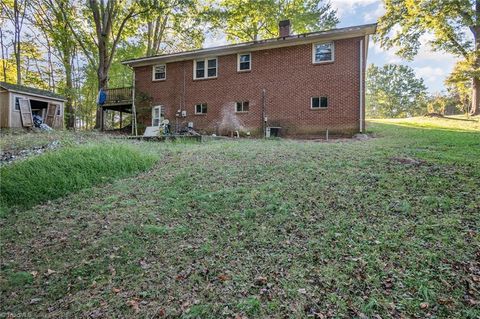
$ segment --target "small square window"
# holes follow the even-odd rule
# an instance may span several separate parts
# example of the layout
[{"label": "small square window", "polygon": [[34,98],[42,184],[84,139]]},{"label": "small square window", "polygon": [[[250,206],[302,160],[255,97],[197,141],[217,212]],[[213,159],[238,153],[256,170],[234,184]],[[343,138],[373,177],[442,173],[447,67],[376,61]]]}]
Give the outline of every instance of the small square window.
[{"label": "small square window", "polygon": [[155,65],[153,68],[153,80],[162,80],[166,79],[166,66],[165,64],[161,64],[159,65]]},{"label": "small square window", "polygon": [[327,108],[328,106],[328,101],[327,97],[323,96],[324,97],[312,97],[311,100],[311,107],[312,109]]},{"label": "small square window", "polygon": [[249,102],[247,101],[239,101],[241,102],[236,102],[236,112],[248,112],[249,110]]},{"label": "small square window", "polygon": [[207,105],[206,103],[203,103],[195,105],[195,114],[206,114],[207,112]]},{"label": "small square window", "polygon": [[237,71],[246,71],[251,70],[251,54],[249,53],[245,53],[247,54],[238,54],[238,64]]},{"label": "small square window", "polygon": [[330,62],[334,61],[334,47],[333,42],[328,42],[326,43],[317,43],[313,45],[313,63],[319,63]]}]

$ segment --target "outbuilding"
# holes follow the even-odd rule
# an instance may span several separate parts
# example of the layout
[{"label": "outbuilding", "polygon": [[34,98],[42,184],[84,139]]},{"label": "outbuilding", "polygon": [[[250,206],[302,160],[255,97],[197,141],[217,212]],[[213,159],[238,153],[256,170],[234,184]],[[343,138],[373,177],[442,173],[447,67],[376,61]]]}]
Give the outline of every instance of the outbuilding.
[{"label": "outbuilding", "polygon": [[3,82],[0,82],[0,128],[15,128],[30,127],[34,126],[33,118],[34,114],[40,116],[43,122],[49,126],[56,129],[60,129],[64,127],[64,105],[66,100],[64,97],[49,91],[39,89],[30,87]]}]

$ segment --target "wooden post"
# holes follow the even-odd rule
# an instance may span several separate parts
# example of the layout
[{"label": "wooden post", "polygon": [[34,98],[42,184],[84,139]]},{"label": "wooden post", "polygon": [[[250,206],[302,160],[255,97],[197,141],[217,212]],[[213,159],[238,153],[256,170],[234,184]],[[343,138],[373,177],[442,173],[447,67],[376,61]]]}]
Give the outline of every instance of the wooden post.
[{"label": "wooden post", "polygon": [[121,110],[120,112],[120,130],[122,127],[122,114],[123,114]]},{"label": "wooden post", "polygon": [[101,131],[104,131],[104,111],[103,107],[100,107],[101,126],[100,127]]}]

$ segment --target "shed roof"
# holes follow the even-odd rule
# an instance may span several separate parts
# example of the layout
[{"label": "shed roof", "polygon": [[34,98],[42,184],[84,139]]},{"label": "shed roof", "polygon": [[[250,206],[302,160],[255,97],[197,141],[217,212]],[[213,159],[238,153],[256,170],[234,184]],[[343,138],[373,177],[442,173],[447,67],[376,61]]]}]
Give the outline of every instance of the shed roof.
[{"label": "shed roof", "polygon": [[343,39],[369,35],[374,34],[376,30],[377,24],[368,24],[322,31],[301,34],[262,40],[220,46],[167,54],[139,58],[122,61],[123,64],[135,67],[150,65],[156,63],[163,63],[181,61],[205,57],[213,55],[226,55],[240,52],[261,50],[298,45],[318,41],[327,41]]},{"label": "shed roof", "polygon": [[0,82],[0,87],[8,91],[12,91],[13,92],[29,94],[33,95],[46,97],[51,98],[57,100],[61,100],[66,101],[65,97],[50,91],[35,88],[31,87],[4,82]]}]

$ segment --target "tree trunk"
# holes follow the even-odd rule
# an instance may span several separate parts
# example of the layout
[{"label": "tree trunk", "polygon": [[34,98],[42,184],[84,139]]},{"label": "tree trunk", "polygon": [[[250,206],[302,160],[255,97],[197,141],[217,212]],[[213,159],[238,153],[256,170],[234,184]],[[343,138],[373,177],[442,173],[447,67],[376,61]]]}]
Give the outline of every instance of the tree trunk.
[{"label": "tree trunk", "polygon": [[470,112],[470,115],[479,115],[480,113],[480,108],[479,104],[480,102],[480,79],[476,78],[474,78],[472,82],[472,100]]},{"label": "tree trunk", "polygon": [[74,91],[73,86],[72,65],[70,56],[64,56],[64,63],[66,83],[66,113],[67,117],[66,121],[68,129],[75,129],[75,116],[73,108],[73,93]]},{"label": "tree trunk", "polygon": [[[475,58],[474,64],[476,70],[480,67],[480,55],[479,51],[480,47],[480,1],[476,0],[475,5],[476,25],[471,28],[474,36],[475,48]],[[480,115],[480,80],[478,77],[474,77],[472,83],[472,100],[470,114],[473,115]]]}]

